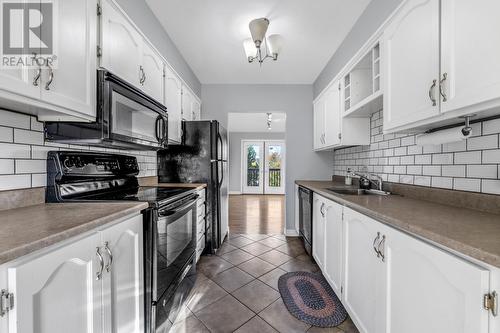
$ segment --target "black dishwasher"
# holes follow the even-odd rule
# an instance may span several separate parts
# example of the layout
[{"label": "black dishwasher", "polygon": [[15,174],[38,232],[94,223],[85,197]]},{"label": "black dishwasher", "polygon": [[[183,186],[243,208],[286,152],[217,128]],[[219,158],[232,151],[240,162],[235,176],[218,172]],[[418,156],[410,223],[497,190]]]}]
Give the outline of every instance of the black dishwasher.
[{"label": "black dishwasher", "polygon": [[303,187],[299,187],[298,193],[299,199],[299,232],[302,239],[307,253],[311,256],[312,250],[312,209],[313,195],[312,191],[308,189]]}]

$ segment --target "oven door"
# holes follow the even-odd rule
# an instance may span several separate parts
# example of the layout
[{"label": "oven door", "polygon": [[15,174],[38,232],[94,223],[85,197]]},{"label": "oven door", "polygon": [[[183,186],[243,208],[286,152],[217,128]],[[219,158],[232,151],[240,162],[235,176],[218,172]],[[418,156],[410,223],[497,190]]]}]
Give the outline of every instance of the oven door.
[{"label": "oven door", "polygon": [[110,139],[159,148],[165,147],[168,139],[168,121],[166,108],[161,104],[112,74],[107,72],[102,72],[99,77],[102,81],[101,86],[102,91],[99,95],[101,99],[100,103],[102,110],[104,130]]},{"label": "oven door", "polygon": [[158,211],[158,219],[156,225],[156,273],[156,297],[160,298],[166,293],[173,293],[173,289],[178,282],[182,277],[182,273],[191,262],[194,257],[196,246],[196,216],[197,218],[196,206],[198,195],[194,194],[183,200],[171,206],[163,208]]}]

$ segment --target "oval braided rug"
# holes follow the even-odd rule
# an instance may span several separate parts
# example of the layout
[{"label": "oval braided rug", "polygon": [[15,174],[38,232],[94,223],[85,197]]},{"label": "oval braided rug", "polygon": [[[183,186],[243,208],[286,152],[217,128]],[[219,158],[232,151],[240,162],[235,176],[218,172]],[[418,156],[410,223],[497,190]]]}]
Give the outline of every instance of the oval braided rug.
[{"label": "oval braided rug", "polygon": [[279,291],[284,303],[291,314],[298,319],[313,326],[324,327],[335,327],[342,323],[347,317],[347,312],[334,292],[328,283],[322,275],[305,272],[291,272],[283,275],[279,278],[278,285]]}]

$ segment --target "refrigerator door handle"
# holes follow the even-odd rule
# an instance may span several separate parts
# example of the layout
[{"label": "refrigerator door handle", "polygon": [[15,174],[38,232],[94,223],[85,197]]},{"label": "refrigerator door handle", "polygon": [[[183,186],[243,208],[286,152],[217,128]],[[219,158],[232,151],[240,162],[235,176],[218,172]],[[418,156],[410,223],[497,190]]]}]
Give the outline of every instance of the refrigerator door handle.
[{"label": "refrigerator door handle", "polygon": [[[224,167],[225,166],[221,165],[221,178],[219,184],[219,188],[222,187],[223,182],[224,178]],[[218,163],[224,163],[220,161],[219,161]]]}]

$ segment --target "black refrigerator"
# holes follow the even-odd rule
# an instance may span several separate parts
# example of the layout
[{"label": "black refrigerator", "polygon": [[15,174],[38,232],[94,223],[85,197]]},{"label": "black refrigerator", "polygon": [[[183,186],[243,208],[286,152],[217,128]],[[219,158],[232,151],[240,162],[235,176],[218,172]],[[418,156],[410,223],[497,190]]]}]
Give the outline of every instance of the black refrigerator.
[{"label": "black refrigerator", "polygon": [[206,243],[205,251],[214,254],[221,245],[228,232],[228,155],[227,130],[216,121],[188,121],[183,123],[183,132],[182,145],[170,145],[165,149],[158,151],[158,182],[173,183],[207,183]]}]

